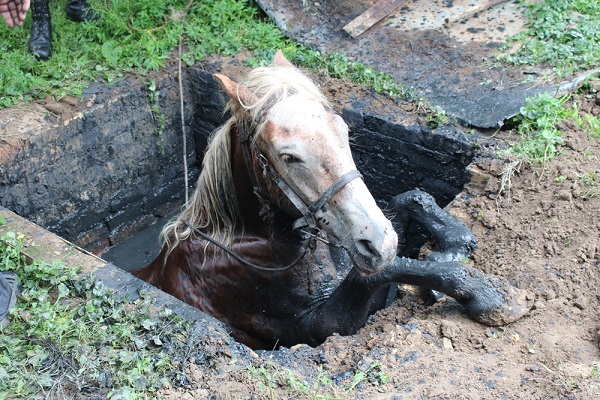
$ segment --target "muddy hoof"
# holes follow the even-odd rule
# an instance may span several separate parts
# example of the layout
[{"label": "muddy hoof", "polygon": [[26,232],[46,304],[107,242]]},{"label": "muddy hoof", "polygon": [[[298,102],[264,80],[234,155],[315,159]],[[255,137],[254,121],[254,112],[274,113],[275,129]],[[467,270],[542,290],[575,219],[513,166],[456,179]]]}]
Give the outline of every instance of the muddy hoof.
[{"label": "muddy hoof", "polygon": [[476,296],[479,297],[466,304],[468,315],[475,321],[488,326],[499,326],[511,323],[526,315],[533,305],[533,300],[525,290],[519,289],[511,285],[506,281],[501,282],[496,282],[495,288],[488,288],[493,294],[489,292],[487,294],[492,296]]}]

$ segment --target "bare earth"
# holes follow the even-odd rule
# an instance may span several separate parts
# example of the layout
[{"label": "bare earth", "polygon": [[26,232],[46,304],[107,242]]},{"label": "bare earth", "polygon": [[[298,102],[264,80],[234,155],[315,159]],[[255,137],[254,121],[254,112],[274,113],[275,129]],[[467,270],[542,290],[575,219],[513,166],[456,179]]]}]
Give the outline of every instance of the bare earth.
[{"label": "bare earth", "polygon": [[[600,398],[600,244],[600,196],[598,182],[600,175],[600,137],[593,141],[573,123],[565,123],[562,127],[566,144],[560,156],[550,162],[545,169],[519,164],[508,170],[511,161],[496,159],[493,155],[512,138],[509,132],[499,132],[492,137],[483,135],[480,142],[485,154],[472,163],[473,181],[447,209],[470,227],[479,239],[479,247],[471,261],[474,266],[490,274],[501,275],[528,291],[535,299],[534,308],[528,316],[508,326],[493,329],[473,322],[461,314],[460,307],[450,298],[433,303],[425,292],[410,287],[402,288],[392,306],[374,315],[363,329],[351,337],[333,336],[317,349],[302,345],[276,352],[256,354],[253,366],[249,367],[214,347],[208,350],[213,356],[207,363],[205,353],[200,361],[192,359],[184,368],[190,380],[180,387],[165,387],[159,394],[168,399],[223,398],[227,399],[248,398],[483,399],[589,399]],[[593,92],[573,96],[583,111],[600,116],[600,92]],[[582,177],[595,175],[596,186],[587,185]],[[322,385],[324,378],[333,379],[333,384]],[[501,193],[503,171],[506,180]]]}]

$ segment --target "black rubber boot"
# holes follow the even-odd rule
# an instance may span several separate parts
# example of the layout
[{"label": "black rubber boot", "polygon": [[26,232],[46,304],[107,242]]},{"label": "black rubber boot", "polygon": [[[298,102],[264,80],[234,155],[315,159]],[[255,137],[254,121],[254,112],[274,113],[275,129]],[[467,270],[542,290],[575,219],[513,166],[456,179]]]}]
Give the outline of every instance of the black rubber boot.
[{"label": "black rubber boot", "polygon": [[99,15],[93,11],[92,7],[87,1],[83,0],[67,0],[66,5],[66,15],[69,20],[77,22],[91,21],[95,21],[99,19]]},{"label": "black rubber boot", "polygon": [[47,60],[51,57],[52,51],[52,33],[51,18],[49,8],[49,0],[31,0],[32,20],[31,35],[29,41],[29,49],[39,60]]}]

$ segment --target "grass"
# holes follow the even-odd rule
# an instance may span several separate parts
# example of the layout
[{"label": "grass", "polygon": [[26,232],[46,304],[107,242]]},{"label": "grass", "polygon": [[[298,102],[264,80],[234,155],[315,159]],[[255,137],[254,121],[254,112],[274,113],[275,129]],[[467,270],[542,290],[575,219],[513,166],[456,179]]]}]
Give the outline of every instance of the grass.
[{"label": "grass", "polygon": [[[573,102],[568,105],[571,95],[569,94],[556,98],[547,93],[543,93],[527,99],[525,105],[521,107],[520,113],[510,121],[515,126],[520,136],[520,141],[512,146],[510,152],[517,157],[533,164],[543,165],[560,153],[560,149],[564,142],[558,125],[565,120],[572,120],[592,138],[600,138],[600,120],[596,116],[582,112],[579,108],[577,103]],[[581,90],[589,90],[587,83]]]},{"label": "grass", "polygon": [[578,71],[599,67],[600,62],[600,3],[596,0],[542,0],[533,2],[526,0],[521,2],[525,5],[525,15],[528,19],[527,29],[509,39],[497,59],[513,65],[525,65],[534,66],[543,64],[551,66],[555,74],[560,77],[568,76]]},{"label": "grass", "polygon": [[25,398],[29,399],[68,398],[75,396],[129,399],[151,398],[164,382],[175,379],[181,372],[177,367],[178,362],[186,362],[181,355],[190,353],[190,349],[185,348],[191,327],[165,308],[157,314],[151,311],[151,300],[142,294],[134,303],[114,297],[109,289],[92,276],[79,277],[77,268],[69,267],[61,262],[46,263],[41,261],[26,262],[22,254],[22,235],[7,231],[0,239],[0,269],[16,272],[22,285],[16,306],[11,311],[11,322],[0,334],[0,399]]},{"label": "grass", "polygon": [[27,17],[23,28],[9,29],[0,23],[0,51],[3,55],[0,71],[0,107],[12,107],[20,101],[30,101],[51,95],[57,99],[70,95],[79,96],[91,82],[113,83],[132,73],[144,76],[149,72],[162,69],[178,47],[180,38],[183,44],[182,60],[190,66],[211,54],[236,55],[244,49],[255,53],[251,61],[256,65],[269,61],[277,49],[283,49],[287,57],[300,66],[319,70],[335,76],[373,87],[379,92],[392,96],[408,97],[411,93],[403,85],[395,83],[389,74],[381,73],[370,67],[348,60],[346,56],[337,54],[325,54],[306,48],[287,39],[274,23],[265,17],[253,0],[240,0],[190,1],[186,0],[89,0],[101,16],[99,22],[78,24],[68,21],[64,15],[63,1],[50,1],[54,34],[52,58],[46,62],[39,62],[27,51],[31,16]]},{"label": "grass", "polygon": [[144,75],[149,71],[161,69],[178,45],[180,36],[185,36],[188,50],[182,59],[190,65],[207,55],[214,53],[234,55],[246,47],[252,50],[260,43],[267,45],[272,37],[275,45],[284,38],[272,24],[260,18],[258,9],[251,0],[218,0],[210,2],[195,1],[187,8],[189,0],[89,0],[101,16],[101,20],[95,23],[74,23],[66,20],[63,1],[50,1],[54,33],[53,48],[55,53],[48,62],[39,62],[28,52],[27,43],[31,18],[29,14],[23,28],[10,30],[4,26],[0,26],[0,34],[3,38],[0,48],[3,54],[3,66],[0,70],[0,106],[10,107],[20,100],[31,100],[49,95],[60,98],[69,94],[78,95],[93,81],[110,84],[129,73]]},{"label": "grass", "polygon": [[594,198],[600,197],[600,177],[597,177],[595,172],[592,171],[578,176],[578,180],[583,183],[584,189],[582,190],[581,197],[586,200]]},{"label": "grass", "polygon": [[310,378],[298,378],[294,372],[288,369],[283,369],[271,362],[258,366],[248,366],[248,373],[251,379],[257,381],[262,392],[267,394],[269,398],[277,398],[276,393],[282,390],[286,393],[285,398],[322,399],[332,400],[353,398],[355,390],[363,386],[372,386],[377,390],[383,392],[385,385],[391,380],[378,361],[357,368],[342,378],[334,380],[322,370]]}]

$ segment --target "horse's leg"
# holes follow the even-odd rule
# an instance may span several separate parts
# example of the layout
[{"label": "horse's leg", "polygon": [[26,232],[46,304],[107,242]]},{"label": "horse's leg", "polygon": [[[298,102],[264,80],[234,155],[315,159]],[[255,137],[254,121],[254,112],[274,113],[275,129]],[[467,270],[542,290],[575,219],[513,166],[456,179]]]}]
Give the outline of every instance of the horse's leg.
[{"label": "horse's leg", "polygon": [[532,305],[525,292],[512,286],[506,279],[486,276],[479,271],[456,262],[421,261],[398,256],[392,263],[376,274],[365,277],[354,267],[331,296],[308,314],[298,332],[302,337],[301,341],[317,346],[333,333],[344,335],[352,334],[362,327],[366,321],[372,297],[380,288],[392,282],[404,283],[427,288],[444,293],[455,299],[465,307],[467,315],[476,321],[489,326],[497,326],[510,323],[525,315]]},{"label": "horse's leg", "polygon": [[513,286],[505,278],[488,276],[473,268],[467,267],[457,262],[441,262],[425,260],[423,261],[398,257],[388,266],[383,271],[368,279],[372,281],[386,282],[391,281],[423,287],[443,293],[453,298],[465,307],[467,315],[476,321],[486,325],[493,326],[505,325],[514,321],[525,315],[533,304],[526,292]]},{"label": "horse's leg", "polygon": [[[425,229],[438,245],[439,251],[432,251],[425,256],[425,260],[436,261],[460,261],[474,252],[477,246],[477,240],[470,230],[462,223],[451,216],[438,206],[433,197],[425,192],[415,189],[396,196],[387,204],[387,211],[393,213],[392,222],[401,243],[406,236],[405,232],[411,222]],[[443,294],[432,289],[431,294],[437,300],[443,298]]]},{"label": "horse's leg", "polygon": [[470,255],[476,249],[476,239],[466,226],[440,209],[431,196],[419,190],[415,190],[395,197],[388,207],[388,212],[392,209],[396,214],[393,221],[401,239],[407,224],[413,221],[421,223],[430,233],[438,245],[440,251],[429,253],[424,261],[398,257],[381,271],[368,277],[363,276],[355,267],[329,298],[307,316],[310,320],[303,326],[309,330],[305,334],[313,344],[318,344],[335,332],[345,335],[354,333],[365,323],[373,296],[379,289],[393,282],[415,285],[446,294],[465,306],[467,314],[476,321],[487,325],[496,326],[513,322],[525,314],[531,308],[531,302],[524,291],[516,288],[503,278],[487,276],[477,270],[464,266],[457,261]]},{"label": "horse's leg", "polygon": [[426,229],[438,245],[439,250],[426,255],[424,263],[399,257],[386,271],[390,276],[380,278],[429,288],[436,292],[444,293],[454,298],[467,308],[467,313],[474,319],[487,325],[500,325],[514,321],[528,311],[531,305],[526,298],[525,292],[514,287],[503,278],[486,276],[476,269],[468,268],[456,263],[471,255],[477,245],[475,236],[464,224],[451,216],[439,207],[432,196],[419,190],[413,190],[397,196],[388,204],[388,211],[396,212],[393,220],[394,226],[401,238],[407,225],[411,222],[418,223]]},{"label": "horse's leg", "polygon": [[343,336],[356,333],[365,323],[370,313],[370,309],[374,300],[383,288],[389,285],[392,281],[383,282],[378,281],[372,282],[361,275],[357,268],[352,268],[344,279],[331,295],[316,307],[301,317],[301,319],[295,329],[297,336],[296,341],[315,346],[320,344],[333,334],[337,333]]},{"label": "horse's leg", "polygon": [[438,206],[432,196],[420,190],[411,190],[393,198],[386,208],[388,213],[393,213],[392,222],[401,241],[405,235],[405,231],[409,223],[417,223],[426,229],[438,245],[439,251],[428,253],[426,259],[432,261],[459,261],[463,258],[471,255],[477,246],[476,238],[470,230],[462,223],[448,214]]}]

